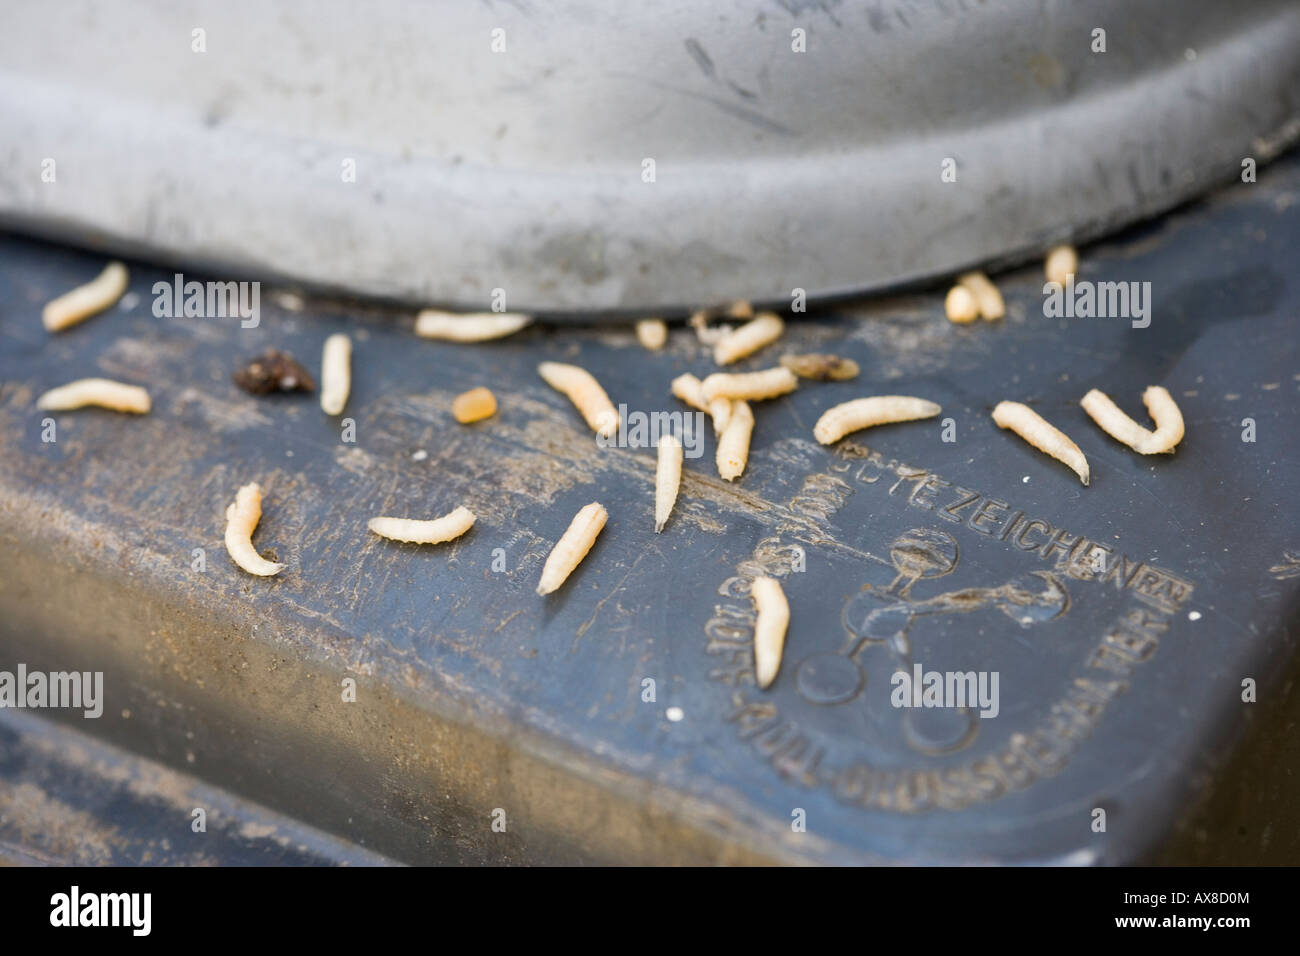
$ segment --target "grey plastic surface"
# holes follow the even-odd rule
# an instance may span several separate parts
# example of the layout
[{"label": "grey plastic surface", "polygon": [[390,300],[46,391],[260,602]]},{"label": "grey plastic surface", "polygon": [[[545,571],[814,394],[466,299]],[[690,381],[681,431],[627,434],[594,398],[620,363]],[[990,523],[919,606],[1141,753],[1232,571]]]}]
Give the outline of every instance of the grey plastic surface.
[{"label": "grey plastic surface", "polygon": [[[678,309],[735,297],[787,303],[795,287],[815,296],[880,288],[994,259],[1036,253],[1054,239],[1095,236],[1156,213],[1237,173],[1244,156],[1265,162],[1300,129],[1300,6],[1285,1],[832,3],[651,0],[639,4],[410,2],[275,4],[258,1],[101,4],[82,1],[6,8],[0,38],[0,222],[89,246],[382,297],[483,309],[502,288],[509,307],[541,311]],[[946,158],[956,161],[957,182],[940,180]],[[643,182],[643,160],[655,160],[655,182]],[[1093,52],[1095,29],[1105,30],[1106,52]],[[805,30],[806,52],[794,52],[794,30]],[[56,182],[41,178],[48,159],[55,160]],[[203,30],[205,53],[192,50],[195,29]]]}]

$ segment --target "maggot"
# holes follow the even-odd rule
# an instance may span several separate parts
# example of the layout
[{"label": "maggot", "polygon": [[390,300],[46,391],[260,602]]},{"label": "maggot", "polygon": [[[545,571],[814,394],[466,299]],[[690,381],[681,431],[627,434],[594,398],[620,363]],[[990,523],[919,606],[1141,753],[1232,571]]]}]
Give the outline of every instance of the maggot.
[{"label": "maggot", "polygon": [[753,401],[773,398],[794,391],[798,385],[798,377],[783,365],[759,371],[744,373],[713,373],[703,380],[701,387],[705,400],[710,402],[718,398]]},{"label": "maggot", "polygon": [[754,651],[756,683],[760,689],[766,689],[774,682],[780,667],[790,615],[788,602],[778,581],[769,577],[756,577],[751,585],[750,594],[755,606],[756,618],[754,629]]},{"label": "maggot", "polygon": [[992,415],[994,421],[1000,428],[1012,430],[1034,447],[1064,463],[1078,475],[1083,485],[1088,486],[1090,478],[1089,466],[1085,456],[1075,443],[1062,432],[1045,420],[1029,407],[1018,402],[1002,401],[994,409]]},{"label": "maggot", "polygon": [[332,334],[325,340],[322,355],[320,404],[323,411],[328,415],[334,416],[342,413],[350,394],[351,378],[351,358],[352,346],[349,337],[344,334]]},{"label": "maggot", "polygon": [[651,351],[661,350],[666,344],[668,333],[667,325],[662,319],[652,318],[640,320],[636,323],[635,329],[638,340],[643,347]]},{"label": "maggot", "polygon": [[945,314],[950,321],[959,324],[968,324],[979,317],[979,306],[975,297],[965,285],[955,285],[949,291],[945,299]]},{"label": "maggot", "polygon": [[835,406],[823,413],[814,427],[814,436],[823,445],[832,444],[851,432],[876,425],[929,418],[940,414],[941,406],[931,401],[915,397],[889,395],[855,399]]},{"label": "maggot", "polygon": [[547,558],[536,590],[539,595],[550,594],[559,588],[586,556],[606,523],[608,516],[606,509],[599,502],[593,502],[581,508]]},{"label": "maggot", "polygon": [[709,327],[708,322],[722,314],[735,319],[750,320],[754,314],[751,304],[744,300],[737,300],[726,306],[709,308],[698,310],[692,314],[689,325],[696,331],[697,337],[702,344],[714,346],[733,330],[729,325]]},{"label": "maggot", "polygon": [[532,322],[532,317],[526,314],[486,312],[461,314],[426,308],[418,314],[415,326],[416,334],[425,338],[465,343],[479,342],[502,338],[521,330]]},{"label": "maggot", "polygon": [[672,380],[671,389],[673,395],[693,408],[708,413],[711,417],[715,435],[722,435],[730,416],[731,406],[730,400],[723,398],[717,398],[712,401],[705,400],[701,381],[690,373],[685,373]]},{"label": "maggot", "polygon": [[719,397],[708,402],[708,412],[711,417],[715,436],[720,436],[726,429],[732,414],[733,404],[730,399]]},{"label": "maggot", "polygon": [[720,365],[726,365],[750,355],[780,338],[784,331],[784,323],[776,314],[769,312],[762,312],[743,325],[731,331],[718,340],[714,346],[714,361]]},{"label": "maggot", "polygon": [[369,519],[368,524],[369,530],[385,538],[408,543],[427,544],[441,543],[455,539],[466,533],[474,523],[477,517],[468,508],[461,506],[436,519],[426,520],[382,516]]},{"label": "maggot", "polygon": [[605,391],[590,373],[576,365],[553,362],[544,362],[538,365],[538,373],[550,386],[566,395],[583,416],[589,426],[603,438],[610,438],[619,428],[619,416]]},{"label": "maggot", "polygon": [[271,576],[277,574],[285,568],[285,564],[268,561],[260,556],[251,544],[251,536],[260,521],[262,493],[259,485],[255,482],[240,487],[234,502],[229,505],[226,512],[225,546],[234,563],[247,572],[259,576]]},{"label": "maggot", "polygon": [[1114,438],[1143,455],[1171,453],[1184,436],[1184,421],[1178,406],[1168,391],[1161,386],[1150,386],[1143,392],[1143,401],[1156,425],[1154,432],[1139,425],[1125,413],[1103,392],[1095,388],[1089,391],[1081,401],[1082,407],[1101,428]]},{"label": "maggot", "polygon": [[754,422],[752,411],[746,401],[734,401],[731,406],[730,418],[717,444],[716,463],[720,477],[730,482],[742,474],[747,463]]},{"label": "maggot", "polygon": [[709,406],[703,395],[701,381],[691,373],[685,373],[671,380],[671,393],[680,400],[699,411],[709,411]]},{"label": "maggot", "polygon": [[655,533],[661,532],[671,514],[679,492],[683,459],[683,448],[676,436],[670,433],[664,433],[659,436],[655,490]]},{"label": "maggot", "polygon": [[1070,245],[1060,245],[1051,249],[1045,259],[1045,274],[1048,281],[1064,286],[1070,275],[1077,275],[1079,263],[1077,251]]},{"label": "maggot", "polygon": [[47,304],[42,311],[42,321],[46,331],[55,332],[68,328],[110,307],[121,298],[127,288],[129,276],[125,264],[113,260],[106,266],[97,278],[58,297]]},{"label": "maggot", "polygon": [[37,399],[37,407],[42,410],[55,411],[67,411],[89,406],[97,406],[116,411],[140,414],[149,413],[151,406],[149,394],[144,388],[101,378],[89,378],[75,381],[46,392]]},{"label": "maggot", "polygon": [[1001,293],[987,275],[977,270],[959,276],[958,283],[968,289],[978,304],[980,313],[985,320],[1001,319],[1005,314],[1005,304]]}]

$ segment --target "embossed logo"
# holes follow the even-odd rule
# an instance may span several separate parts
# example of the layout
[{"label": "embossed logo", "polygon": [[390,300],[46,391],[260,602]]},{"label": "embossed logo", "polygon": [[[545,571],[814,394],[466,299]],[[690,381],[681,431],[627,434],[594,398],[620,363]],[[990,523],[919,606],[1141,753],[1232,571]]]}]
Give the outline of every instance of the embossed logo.
[{"label": "embossed logo", "polygon": [[[722,599],[705,628],[710,679],[729,689],[729,719],[741,739],[783,776],[808,787],[826,787],[846,805],[908,813],[957,809],[998,798],[1061,770],[1102,719],[1110,701],[1126,691],[1132,673],[1155,653],[1169,620],[1194,591],[1192,582],[1047,520],[850,442],[843,442],[829,473],[811,476],[787,506],[776,535],[766,538],[717,590]],[[927,663],[969,670],[1004,662],[1018,673],[1021,703],[1010,716],[984,721],[969,707],[900,710],[889,705],[891,674],[912,670],[921,646]],[[795,613],[801,601],[843,601],[837,632],[791,631],[779,679],[767,693],[753,688],[753,615],[748,586],[760,574],[782,578]],[[883,556],[871,552],[869,541],[845,541],[834,522],[859,490],[870,496],[873,517],[886,502],[894,508],[871,522],[900,528],[883,539]],[[1077,630],[1063,627],[1074,601],[1086,597],[1101,634],[1081,643]],[[983,567],[1008,561],[966,560],[968,548],[1007,552],[1015,569],[994,574]],[[818,573],[797,574],[806,553],[822,560]]]}]

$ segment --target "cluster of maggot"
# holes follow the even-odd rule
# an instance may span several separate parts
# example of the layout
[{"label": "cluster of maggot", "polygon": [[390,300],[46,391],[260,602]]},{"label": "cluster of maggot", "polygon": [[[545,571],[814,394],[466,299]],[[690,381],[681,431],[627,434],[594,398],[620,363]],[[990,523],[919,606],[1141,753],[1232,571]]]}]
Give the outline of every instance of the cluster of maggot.
[{"label": "cluster of maggot", "polygon": [[[715,372],[702,379],[685,372],[670,382],[671,395],[712,418],[717,439],[716,466],[720,478],[733,482],[745,473],[755,421],[753,405],[795,392],[800,380],[841,381],[856,377],[860,369],[852,359],[824,354],[784,355],[776,366],[745,372]],[[755,312],[748,302],[738,301],[693,313],[689,324],[718,366],[728,366],[756,354],[778,341],[786,331],[783,320],[773,312]],[[1172,452],[1185,433],[1181,412],[1165,388],[1150,385],[1142,396],[1156,427],[1149,431],[1130,418],[1102,391],[1092,388],[1080,403],[1089,416],[1111,436],[1142,455]],[[812,431],[819,444],[830,445],[855,432],[878,425],[934,418],[942,408],[928,399],[904,395],[870,395],[837,404],[822,413]],[[765,690],[777,679],[791,612],[779,582],[765,576],[753,581],[755,683]],[[590,371],[575,364],[547,361],[536,368],[542,379],[568,399],[596,435],[609,439],[620,427],[620,415],[605,389]],[[520,313],[455,313],[426,309],[417,316],[414,332],[421,337],[457,343],[483,343],[508,337],[531,325],[533,317]],[[596,501],[579,510],[547,556],[536,590],[543,597],[558,590],[586,558],[609,519],[608,510]],[[1002,400],[992,411],[993,422],[1069,466],[1086,486],[1089,482],[1088,461],[1076,443],[1025,404]],[[225,545],[233,563],[251,575],[272,577],[288,566],[262,557],[251,543],[262,513],[262,490],[258,482],[244,484],[226,511]],[[108,308],[122,296],[129,282],[126,267],[115,262],[93,281],[53,300],[43,311],[43,323],[49,332],[60,332]],[[44,393],[37,401],[42,410],[69,410],[92,405],[137,414],[150,412],[150,396],[141,387],[104,379],[83,379]],[[470,530],[477,517],[463,504],[435,519],[377,516],[367,521],[370,532],[393,541],[421,546],[455,541]],[[962,275],[945,300],[946,315],[954,322],[1001,319],[1006,310],[1000,291],[983,272]],[[329,416],[341,415],[350,395],[352,383],[352,341],[344,334],[333,334],[324,341],[321,363],[321,409]],[[653,495],[654,532],[661,533],[668,524],[679,494],[683,465],[681,439],[670,433],[659,436]],[[456,396],[451,411],[457,422],[467,425],[495,417],[498,407],[494,393],[480,385]],[[670,333],[664,320],[652,317],[636,322],[636,339],[651,353],[664,350]],[[1077,253],[1063,245],[1049,253],[1045,270],[1052,280],[1078,270]],[[722,317],[741,322],[735,326],[709,324]]]}]

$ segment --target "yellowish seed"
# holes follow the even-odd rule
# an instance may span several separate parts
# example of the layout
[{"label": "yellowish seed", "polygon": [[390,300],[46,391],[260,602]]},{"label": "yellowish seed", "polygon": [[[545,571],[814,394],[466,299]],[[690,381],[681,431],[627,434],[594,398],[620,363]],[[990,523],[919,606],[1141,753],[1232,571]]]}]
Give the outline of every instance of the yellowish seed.
[{"label": "yellowish seed", "polygon": [[459,423],[468,424],[488,418],[495,414],[497,410],[497,402],[493,393],[485,387],[477,387],[459,395],[454,399],[452,407],[453,415]]}]

